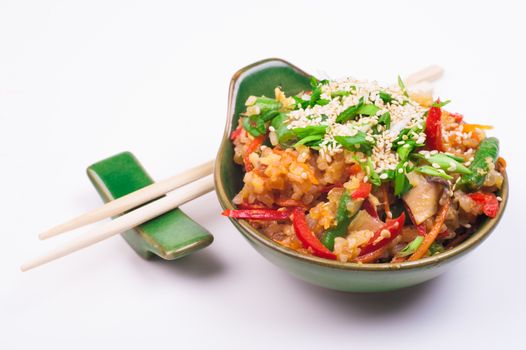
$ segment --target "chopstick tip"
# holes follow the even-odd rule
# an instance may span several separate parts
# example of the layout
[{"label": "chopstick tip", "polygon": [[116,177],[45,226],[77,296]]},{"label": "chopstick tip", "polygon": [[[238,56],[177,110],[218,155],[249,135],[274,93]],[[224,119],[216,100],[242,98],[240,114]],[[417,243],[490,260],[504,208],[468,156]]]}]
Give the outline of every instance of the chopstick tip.
[{"label": "chopstick tip", "polygon": [[62,233],[63,231],[56,228],[52,228],[39,234],[38,237],[41,240],[45,240],[52,237]]},{"label": "chopstick tip", "polygon": [[39,234],[38,237],[40,240],[44,240],[50,237],[45,233],[47,232],[43,232]]}]

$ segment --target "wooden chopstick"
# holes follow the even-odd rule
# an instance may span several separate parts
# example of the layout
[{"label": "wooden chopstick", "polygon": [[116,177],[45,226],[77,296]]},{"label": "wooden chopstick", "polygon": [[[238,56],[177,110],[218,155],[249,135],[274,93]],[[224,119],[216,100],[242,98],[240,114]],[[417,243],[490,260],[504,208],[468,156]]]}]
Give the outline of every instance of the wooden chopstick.
[{"label": "wooden chopstick", "polygon": [[406,85],[411,86],[426,82],[429,83],[437,80],[442,77],[444,73],[444,69],[440,66],[436,65],[431,65],[407,76],[404,81]]},{"label": "wooden chopstick", "polygon": [[102,226],[87,233],[63,246],[44,255],[25,263],[21,267],[21,271],[26,271],[54,260],[67,255],[135,227],[160,215],[204,194],[214,190],[213,176],[207,176],[177,190],[172,194],[145,205],[125,215],[119,217],[107,223]]},{"label": "wooden chopstick", "polygon": [[107,203],[100,207],[52,228],[38,235],[40,239],[46,239],[57,235],[98,221],[107,218],[121,214],[127,211],[157,198],[167,193],[196,180],[211,174],[213,169],[213,161],[209,161],[184,172],[148,186],[120,198]]}]

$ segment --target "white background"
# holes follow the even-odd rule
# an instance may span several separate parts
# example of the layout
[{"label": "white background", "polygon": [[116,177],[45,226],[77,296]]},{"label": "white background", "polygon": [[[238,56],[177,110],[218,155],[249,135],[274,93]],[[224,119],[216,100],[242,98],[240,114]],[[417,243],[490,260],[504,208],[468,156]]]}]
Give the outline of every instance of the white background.
[{"label": "white background", "polygon": [[[204,348],[271,348],[424,349],[469,347],[518,349],[526,339],[524,328],[525,303],[524,153],[525,7],[504,1],[490,3],[378,1],[368,2],[285,1],[231,2],[83,1],[0,1],[0,220],[0,349],[9,349]],[[178,262],[142,261],[119,236],[28,273],[19,273],[18,264],[70,239],[78,233],[41,243],[35,235],[57,223],[101,204],[84,172],[87,165],[123,150],[132,150],[154,177],[161,179],[214,157],[223,131],[229,79],[238,68],[267,57],[282,57],[315,74],[333,77],[348,75],[388,82],[434,62],[446,67],[446,75],[436,86],[437,95],[454,100],[449,109],[464,113],[468,121],[496,126],[492,134],[502,139],[502,155],[508,160],[512,194],[506,214],[498,229],[478,250],[448,273],[427,284],[400,292],[372,295],[355,295],[324,290],[294,279],[261,258],[220,213],[214,193],[183,206],[186,212],[215,235],[213,246]]]}]

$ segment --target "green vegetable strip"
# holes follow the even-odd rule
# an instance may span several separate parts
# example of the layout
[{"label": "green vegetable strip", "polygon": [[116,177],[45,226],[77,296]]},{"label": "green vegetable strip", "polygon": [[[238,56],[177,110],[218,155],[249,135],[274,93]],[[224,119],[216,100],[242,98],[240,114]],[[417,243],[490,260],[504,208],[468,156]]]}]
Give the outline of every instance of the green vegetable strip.
[{"label": "green vegetable strip", "polygon": [[266,133],[267,128],[263,120],[256,115],[254,115],[249,117],[245,117],[243,120],[243,128],[249,133],[253,136],[256,137],[260,136]]},{"label": "green vegetable strip", "polygon": [[269,111],[274,110],[279,110],[282,106],[282,104],[274,99],[266,97],[257,97],[254,106],[258,106],[260,109],[260,114],[264,114]]},{"label": "green vegetable strip", "polygon": [[451,180],[454,178],[453,177],[445,173],[442,169],[438,169],[431,166],[422,166],[415,169],[415,171],[419,172],[420,173],[432,176],[435,176],[443,178],[447,180]]},{"label": "green vegetable strip", "polygon": [[497,138],[491,137],[483,140],[480,144],[473,161],[470,166],[471,174],[467,174],[462,177],[458,187],[466,187],[471,190],[477,190],[482,186],[489,171],[489,162],[495,163],[499,155],[499,142]]},{"label": "green vegetable strip", "polygon": [[365,104],[358,108],[356,115],[361,115],[374,116],[380,109],[380,108],[373,104]]},{"label": "green vegetable strip", "polygon": [[296,128],[292,129],[295,135],[299,137],[300,139],[303,138],[314,135],[322,135],[322,136],[326,133],[327,127],[327,125],[313,125],[301,128]]},{"label": "green vegetable strip", "polygon": [[450,100],[445,100],[447,101],[439,102],[434,102],[432,106],[432,107],[436,107],[441,108],[450,103],[452,101]]},{"label": "green vegetable strip", "polygon": [[285,147],[289,146],[292,141],[296,138],[296,134],[292,130],[288,128],[285,122],[287,119],[287,114],[281,113],[272,120],[271,124],[275,130],[276,134],[278,138],[278,142]]},{"label": "green vegetable strip", "polygon": [[352,119],[357,115],[357,111],[358,111],[360,107],[364,105],[364,101],[363,97],[361,97],[357,105],[353,106],[350,107],[345,110],[336,118],[336,122],[340,123],[344,123],[351,119]]},{"label": "green vegetable strip", "polygon": [[345,148],[352,151],[359,151],[367,154],[371,154],[374,143],[367,140],[367,134],[361,131],[356,134],[357,135],[351,136],[334,136],[335,141],[342,145]]},{"label": "green vegetable strip", "polygon": [[271,120],[279,114],[279,111],[277,110],[271,110],[261,115],[260,119],[265,122],[271,121]]},{"label": "green vegetable strip", "polygon": [[348,91],[338,90],[340,91],[334,91],[331,93],[331,97],[333,98],[336,97],[340,97],[349,96],[351,93]]},{"label": "green vegetable strip", "polygon": [[323,135],[310,135],[312,136],[307,136],[303,138],[294,144],[293,147],[296,147],[302,145],[307,145],[307,144],[311,145],[312,143],[316,144],[320,142],[319,141],[323,140]]},{"label": "green vegetable strip", "polygon": [[368,169],[367,173],[369,178],[369,182],[374,185],[376,186],[380,186],[382,183],[382,182],[379,176],[375,171],[373,162],[371,157],[368,157],[367,162],[367,169]]},{"label": "green vegetable strip", "polygon": [[472,174],[472,171],[461,163],[457,161],[451,157],[442,153],[432,155],[427,158],[421,158],[432,164],[436,164],[440,166],[440,168],[450,173],[458,173],[467,175]]},{"label": "green vegetable strip", "polygon": [[404,165],[405,161],[401,161],[397,166],[394,172],[394,193],[395,195],[400,197],[402,196],[409,191],[412,187],[406,175],[406,171],[407,171],[406,167]]},{"label": "green vegetable strip", "polygon": [[416,148],[416,142],[412,141],[414,142],[407,142],[403,145],[399,147],[398,146],[397,152],[399,156],[401,161],[407,161],[411,152]]},{"label": "green vegetable strip", "polygon": [[424,240],[424,236],[417,236],[414,240],[407,245],[404,249],[397,253],[398,258],[399,257],[405,257],[413,254],[420,246]]},{"label": "green vegetable strip", "polygon": [[441,243],[436,242],[433,242],[429,249],[430,254],[433,255],[437,253],[440,253],[446,250],[444,248]]},{"label": "green vegetable strip", "polygon": [[446,155],[452,159],[462,163],[464,162],[464,158],[445,153],[445,155]]},{"label": "green vegetable strip", "polygon": [[379,92],[379,96],[383,101],[385,104],[390,103],[393,99],[391,95],[383,91],[381,91]]},{"label": "green vegetable strip", "polygon": [[390,129],[391,123],[391,117],[389,112],[385,112],[378,120],[378,123],[381,124],[385,125],[385,127],[388,131]]},{"label": "green vegetable strip", "polygon": [[336,118],[336,122],[340,123],[344,123],[354,118],[359,115],[364,115],[373,116],[379,111],[379,107],[373,104],[365,104],[362,96],[357,105],[349,107],[345,110]]},{"label": "green vegetable strip", "polygon": [[403,81],[399,75],[398,77],[398,84],[405,97],[409,97],[409,95],[406,88],[404,83],[403,82]]},{"label": "green vegetable strip", "polygon": [[351,215],[347,208],[348,204],[351,200],[351,199],[347,191],[345,190],[340,199],[339,204],[337,209],[336,218],[337,225],[333,229],[326,231],[322,237],[321,241],[329,250],[334,251],[334,242],[336,237],[344,237],[347,233],[347,229],[351,221],[352,217],[358,212],[360,207],[356,205],[357,209],[356,212]]},{"label": "green vegetable strip", "polygon": [[265,97],[257,97],[253,105],[259,107],[260,111],[258,115],[253,115],[244,118],[243,123],[243,128],[250,134],[255,137],[261,136],[266,133],[267,129],[267,125],[266,123],[270,121],[274,118],[279,114],[279,110],[282,106],[282,104],[274,99]]}]

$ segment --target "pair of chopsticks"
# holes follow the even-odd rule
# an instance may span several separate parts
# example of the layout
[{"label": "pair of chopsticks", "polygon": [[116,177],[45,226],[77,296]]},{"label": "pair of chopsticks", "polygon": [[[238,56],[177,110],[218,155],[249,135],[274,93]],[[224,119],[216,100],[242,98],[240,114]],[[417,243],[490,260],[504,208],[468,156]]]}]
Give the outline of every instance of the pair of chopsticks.
[{"label": "pair of chopsticks", "polygon": [[[185,203],[214,190],[214,184],[212,174],[214,161],[210,161],[182,173],[143,188],[113,201],[107,203],[101,207],[93,210],[52,228],[40,234],[39,239],[45,239],[94,223],[103,219],[119,215],[132,209],[136,209],[86,233],[65,245],[27,262],[21,266],[21,271],[26,271],[90,246],[96,243],[135,227],[180,206]],[[409,75],[405,80],[406,86],[413,90],[418,90],[430,94],[432,90],[431,82],[440,78],[443,74],[443,69],[439,66],[433,65]],[[173,191],[175,193],[156,199]]]},{"label": "pair of chopsticks", "polygon": [[[129,213],[119,217],[81,236],[65,245],[39,257],[25,263],[21,267],[21,271],[26,271],[67,255],[137,226],[213,190],[214,186],[212,174],[214,161],[210,161],[182,173],[143,188],[113,201],[107,203],[101,207],[93,210],[52,228],[40,234],[39,239],[46,239],[113,216],[119,215],[133,208],[137,208]],[[156,199],[165,194],[175,190],[175,194]],[[157,200],[138,208],[137,207],[155,199]]]}]

